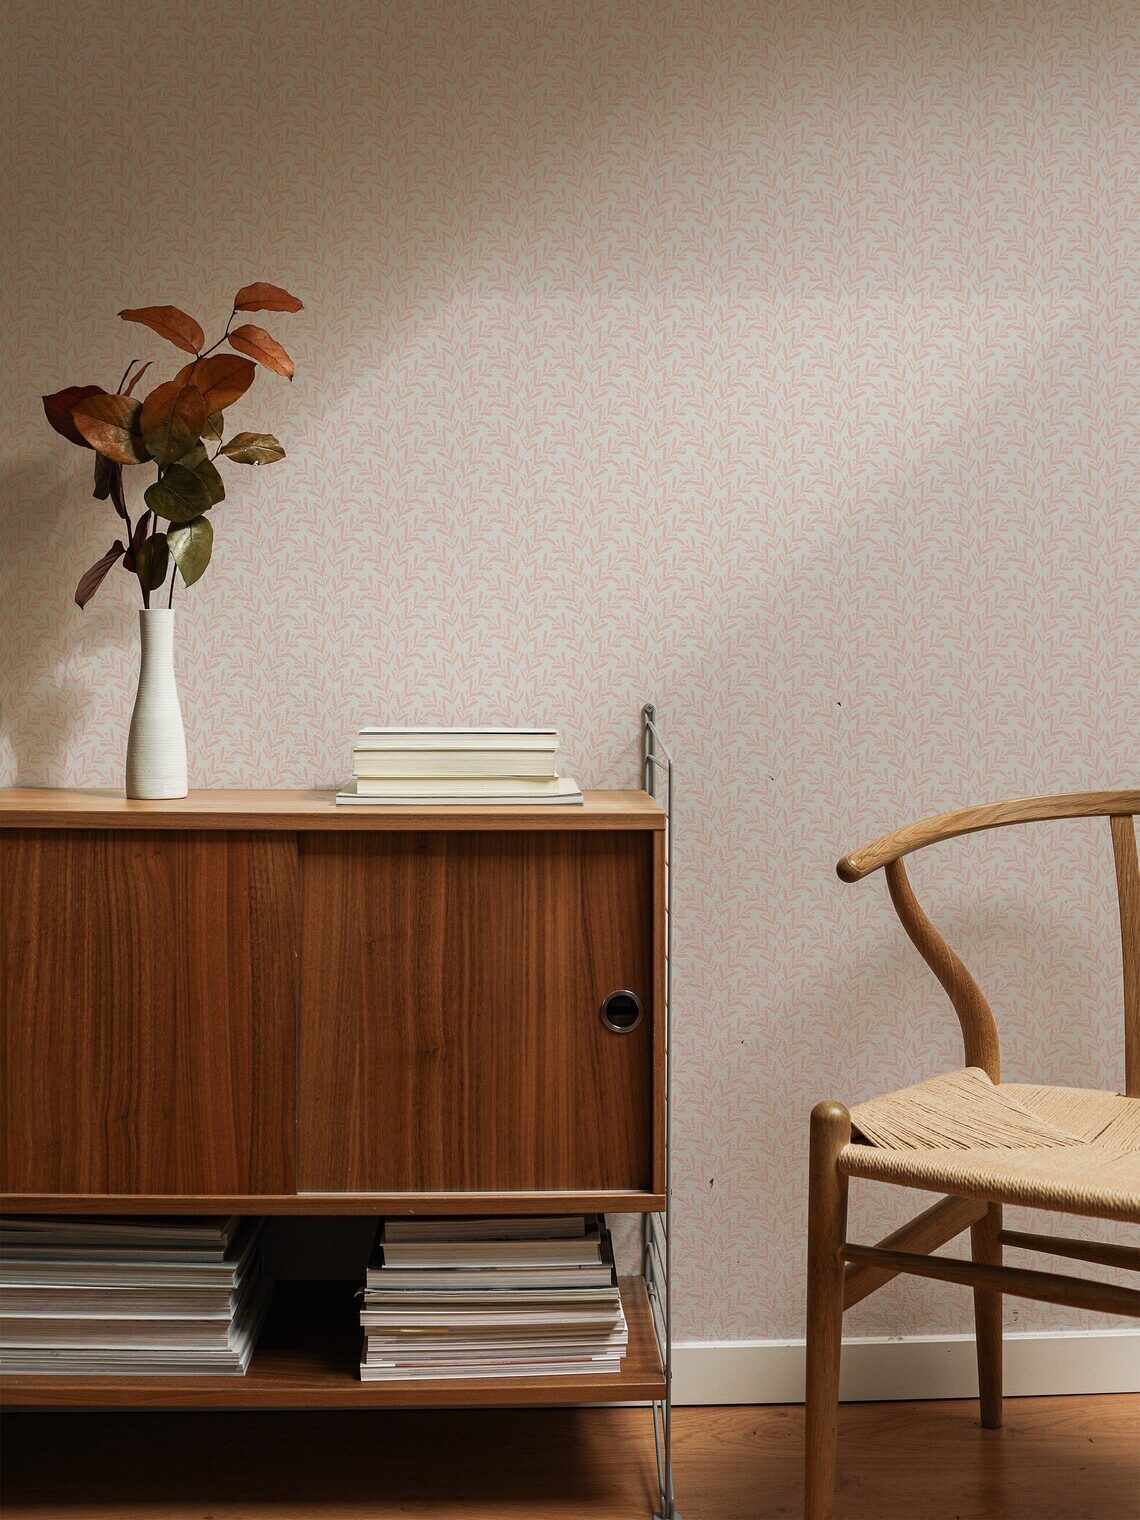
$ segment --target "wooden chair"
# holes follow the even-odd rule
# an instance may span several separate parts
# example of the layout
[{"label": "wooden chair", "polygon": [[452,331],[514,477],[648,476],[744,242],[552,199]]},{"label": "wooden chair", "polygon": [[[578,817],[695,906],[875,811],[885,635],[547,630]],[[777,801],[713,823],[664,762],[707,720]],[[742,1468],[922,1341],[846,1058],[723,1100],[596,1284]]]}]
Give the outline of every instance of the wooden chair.
[{"label": "wooden chair", "polygon": [[[821,1102],[811,1114],[809,1197],[805,1520],[829,1520],[833,1516],[842,1313],[901,1272],[973,1286],[982,1425],[997,1429],[1002,1420],[1002,1294],[1140,1317],[1140,1291],[1067,1275],[1002,1266],[1003,1244],[1140,1271],[1140,1249],[1003,1229],[1002,1205],[1027,1205],[1100,1219],[1140,1222],[1140,879],[1134,818],[1140,811],[1140,790],[1025,799],[951,813],[894,832],[839,861],[840,879],[852,883],[884,867],[892,903],[907,933],[949,996],[962,1027],[966,1068],[850,1109],[837,1102]],[[1001,1082],[998,1032],[991,1009],[974,978],[927,918],[908,881],[902,857],[933,843],[1009,824],[1094,816],[1109,817],[1118,890],[1124,978],[1125,1095]],[[947,1195],[874,1247],[851,1244],[846,1237],[848,1178],[862,1177]],[[970,1227],[972,1262],[930,1254]]]}]

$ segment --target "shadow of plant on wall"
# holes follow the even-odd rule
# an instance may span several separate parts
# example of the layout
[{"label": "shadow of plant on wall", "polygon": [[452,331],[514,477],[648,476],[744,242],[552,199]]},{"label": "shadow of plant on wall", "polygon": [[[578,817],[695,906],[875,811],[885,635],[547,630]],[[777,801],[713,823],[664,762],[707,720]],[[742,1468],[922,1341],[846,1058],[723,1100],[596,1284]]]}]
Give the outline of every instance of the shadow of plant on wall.
[{"label": "shadow of plant on wall", "polygon": [[[77,674],[86,656],[122,667],[122,679],[107,685],[127,702],[129,661],[123,647],[120,617],[111,602],[93,610],[77,631],[61,613],[49,588],[6,583],[0,602],[0,646],[13,656],[0,663],[0,753],[7,752],[12,785],[80,783],[82,778],[68,774],[74,737],[91,715],[94,698],[89,682]],[[89,527],[71,524],[75,472],[40,451],[7,463],[0,473],[0,497],[5,503],[5,527],[12,537],[34,553],[36,563],[48,567],[58,562],[61,546],[85,543]],[[17,700],[32,706],[31,722],[26,707],[17,719]]]}]

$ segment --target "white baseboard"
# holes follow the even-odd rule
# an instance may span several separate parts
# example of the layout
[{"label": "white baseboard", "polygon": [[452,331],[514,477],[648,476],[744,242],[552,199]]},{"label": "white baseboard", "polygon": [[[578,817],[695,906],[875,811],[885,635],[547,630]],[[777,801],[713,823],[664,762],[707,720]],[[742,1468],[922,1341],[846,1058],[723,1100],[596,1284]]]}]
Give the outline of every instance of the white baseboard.
[{"label": "white baseboard", "polygon": [[[1079,1331],[1005,1334],[1005,1393],[1011,1396],[1140,1392],[1140,1330]],[[841,1398],[850,1401],[897,1400],[977,1397],[977,1380],[974,1341],[972,1335],[852,1339],[843,1344]],[[746,1342],[685,1342],[674,1345],[674,1402],[680,1405],[754,1404],[802,1402],[804,1385],[804,1341],[750,1341]]]}]

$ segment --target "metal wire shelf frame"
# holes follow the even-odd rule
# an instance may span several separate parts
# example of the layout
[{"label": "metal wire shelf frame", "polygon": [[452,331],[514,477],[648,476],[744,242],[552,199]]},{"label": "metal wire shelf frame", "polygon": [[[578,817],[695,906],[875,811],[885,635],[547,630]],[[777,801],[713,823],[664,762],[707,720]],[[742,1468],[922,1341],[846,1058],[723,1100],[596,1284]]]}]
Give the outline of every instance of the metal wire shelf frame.
[{"label": "metal wire shelf frame", "polygon": [[658,1507],[653,1520],[682,1520],[676,1505],[672,1465],[672,1316],[671,1293],[672,1093],[672,962],[674,807],[674,761],[657,725],[655,704],[647,703],[641,708],[642,770],[644,790],[661,802],[666,813],[665,858],[666,865],[665,923],[665,1206],[664,1211],[643,1216],[643,1252],[644,1274],[665,1382],[665,1398],[653,1402],[652,1409],[658,1482]]}]

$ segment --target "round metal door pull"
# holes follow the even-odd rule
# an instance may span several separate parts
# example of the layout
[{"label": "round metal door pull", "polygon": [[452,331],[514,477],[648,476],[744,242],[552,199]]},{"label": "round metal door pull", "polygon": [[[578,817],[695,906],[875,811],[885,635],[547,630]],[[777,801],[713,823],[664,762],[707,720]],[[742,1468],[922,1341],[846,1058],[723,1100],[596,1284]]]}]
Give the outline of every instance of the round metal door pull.
[{"label": "round metal door pull", "polygon": [[639,998],[631,991],[623,989],[610,993],[601,1004],[600,1015],[602,1022],[611,1032],[622,1034],[632,1032],[641,1021],[643,1010]]}]

